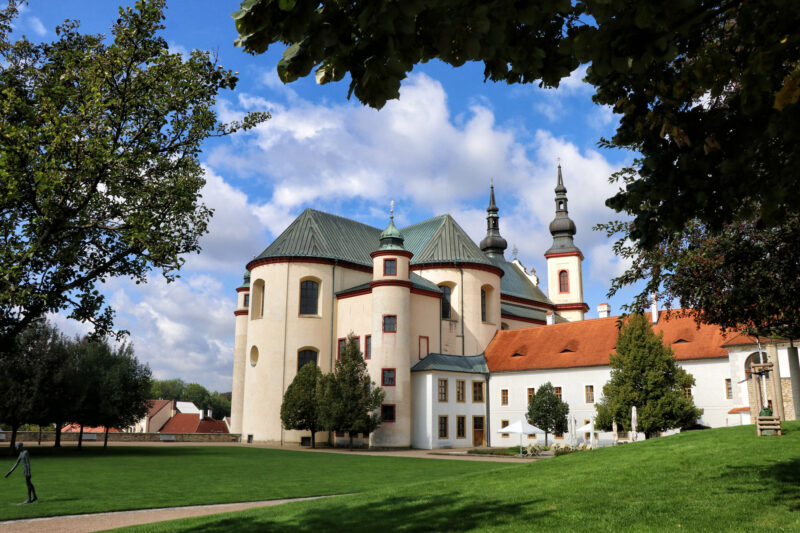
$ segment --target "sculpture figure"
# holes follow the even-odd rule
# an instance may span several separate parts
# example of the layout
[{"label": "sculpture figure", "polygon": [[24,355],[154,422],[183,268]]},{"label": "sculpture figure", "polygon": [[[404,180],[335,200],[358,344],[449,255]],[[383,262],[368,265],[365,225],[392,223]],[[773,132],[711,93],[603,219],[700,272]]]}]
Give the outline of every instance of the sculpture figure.
[{"label": "sculpture figure", "polygon": [[28,499],[22,503],[27,504],[36,502],[38,498],[36,494],[35,489],[31,481],[30,454],[23,446],[23,442],[17,442],[17,449],[19,452],[19,456],[16,462],[9,471],[5,475],[6,478],[12,473],[21,462],[23,466],[24,475],[25,475],[28,493]]}]

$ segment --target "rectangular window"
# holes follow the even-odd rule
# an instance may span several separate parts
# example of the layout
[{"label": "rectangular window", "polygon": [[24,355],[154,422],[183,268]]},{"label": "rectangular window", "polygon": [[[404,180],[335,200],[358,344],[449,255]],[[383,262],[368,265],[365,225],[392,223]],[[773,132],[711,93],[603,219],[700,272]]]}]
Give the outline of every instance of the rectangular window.
[{"label": "rectangular window", "polygon": [[629,438],[629,433],[628,431],[620,430],[618,432],[618,438],[622,440],[628,440]]},{"label": "rectangular window", "polygon": [[556,397],[560,400],[562,400],[562,388],[560,387],[554,387],[554,393]]},{"label": "rectangular window", "polygon": [[249,307],[249,302],[250,296],[249,294],[245,294],[244,297],[244,301],[243,306],[245,307]]},{"label": "rectangular window", "polygon": [[438,380],[438,402],[448,402],[448,379],[443,378]]},{"label": "rectangular window", "polygon": [[[589,442],[591,438],[591,433],[589,432],[585,432],[584,435],[584,440],[587,442]],[[585,418],[583,424],[585,425],[590,423],[590,420]]]},{"label": "rectangular window", "polygon": [[456,401],[461,403],[465,402],[465,380],[456,380]]},{"label": "rectangular window", "polygon": [[429,355],[429,338],[426,336],[420,336],[419,339],[419,356],[418,354],[420,360]]},{"label": "rectangular window", "polygon": [[448,416],[439,416],[438,420],[439,424],[438,439],[448,439]]},{"label": "rectangular window", "polygon": [[371,335],[366,335],[365,338],[365,349],[364,356],[366,360],[370,360],[371,358]]},{"label": "rectangular window", "polygon": [[508,389],[502,389],[501,392],[501,405],[508,405]]},{"label": "rectangular window", "polygon": [[535,388],[531,388],[533,387],[527,389],[527,403],[530,404],[532,398],[534,397],[535,393]]},{"label": "rectangular window", "polygon": [[[501,420],[501,429],[507,427],[509,424],[509,420]],[[508,438],[509,436],[509,434],[507,433],[503,433],[500,435],[504,438]]]},{"label": "rectangular window", "polygon": [[340,338],[338,339],[337,352],[337,360],[341,360],[341,355],[343,352],[345,348],[346,344],[346,338]]},{"label": "rectangular window", "polygon": [[686,398],[692,398],[692,391],[691,387],[688,387],[684,389],[684,391]]},{"label": "rectangular window", "polygon": [[397,328],[397,319],[396,315],[383,315],[383,332],[396,332]]},{"label": "rectangular window", "polygon": [[585,388],[585,403],[591,404],[594,403],[594,396],[593,385],[586,385]]},{"label": "rectangular window", "polygon": [[481,290],[481,318],[482,322],[486,322],[487,320],[486,301],[486,291],[482,289]]},{"label": "rectangular window", "polygon": [[395,404],[381,404],[381,418],[383,422],[395,422]]},{"label": "rectangular window", "polygon": [[484,381],[473,381],[472,383],[473,403],[484,403]]},{"label": "rectangular window", "polygon": [[725,379],[725,389],[726,399],[733,399],[732,383],[731,379]]},{"label": "rectangular window", "polygon": [[360,352],[361,347],[360,346],[360,337],[354,337],[354,342],[356,350]]},{"label": "rectangular window", "polygon": [[396,264],[396,259],[385,259],[383,264],[384,268],[384,275],[396,275],[397,271]]},{"label": "rectangular window", "polygon": [[394,368],[382,368],[382,386],[395,386],[395,377],[396,373]]},{"label": "rectangular window", "polygon": [[457,433],[456,438],[466,438],[466,416],[457,416]]}]

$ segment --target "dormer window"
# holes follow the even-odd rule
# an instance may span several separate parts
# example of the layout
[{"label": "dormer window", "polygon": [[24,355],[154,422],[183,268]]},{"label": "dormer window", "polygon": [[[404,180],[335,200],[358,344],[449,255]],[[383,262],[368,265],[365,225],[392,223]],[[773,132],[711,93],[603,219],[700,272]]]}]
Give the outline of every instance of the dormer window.
[{"label": "dormer window", "polygon": [[514,357],[522,357],[523,355],[523,354],[516,352],[511,356]]},{"label": "dormer window", "polygon": [[680,338],[673,342],[673,344],[678,344],[690,342],[685,339]]}]

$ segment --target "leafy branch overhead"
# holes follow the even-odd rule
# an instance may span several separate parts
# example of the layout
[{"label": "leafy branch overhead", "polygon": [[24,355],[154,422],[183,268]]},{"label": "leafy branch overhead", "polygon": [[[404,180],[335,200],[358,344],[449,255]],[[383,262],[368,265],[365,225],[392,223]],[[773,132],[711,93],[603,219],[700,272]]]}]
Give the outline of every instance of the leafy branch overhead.
[{"label": "leafy branch overhead", "polygon": [[78,22],[66,21],[58,29],[55,42],[34,44],[24,38],[11,42],[8,37],[18,10],[14,1],[0,12],[0,110],[5,122],[0,139],[0,338],[11,339],[37,318],[51,312],[67,311],[73,319],[93,321],[99,334],[111,328],[113,316],[96,284],[114,276],[126,276],[143,283],[149,270],[160,269],[168,280],[173,280],[184,261],[182,255],[199,251],[199,238],[206,232],[211,210],[201,203],[201,190],[205,182],[198,157],[204,139],[248,129],[269,117],[264,113],[249,114],[239,123],[219,124],[214,109],[217,92],[236,87],[237,74],[219,66],[207,52],[195,50],[185,58],[169,51],[166,41],[157,34],[163,27],[165,0],[139,0],[133,8],[122,8],[109,36],[80,34]]},{"label": "leafy branch overhead", "polygon": [[696,218],[714,232],[731,222],[754,219],[767,226],[779,225],[786,211],[795,212],[800,198],[796,169],[800,167],[800,89],[798,73],[800,66],[800,13],[795,0],[683,0],[667,2],[660,0],[546,0],[534,2],[463,0],[428,2],[420,0],[358,0],[351,2],[296,0],[245,0],[233,15],[239,37],[235,43],[251,54],[261,54],[277,42],[288,46],[277,69],[283,82],[291,82],[314,71],[318,83],[340,81],[349,75],[350,93],[366,104],[378,108],[399,95],[400,83],[417,64],[436,59],[457,67],[468,61],[483,62],[485,80],[555,86],[581,64],[589,64],[586,79],[595,89],[594,102],[611,106],[620,117],[619,127],[606,146],[634,150],[642,157],[607,205],[634,218],[629,237],[649,250]]}]

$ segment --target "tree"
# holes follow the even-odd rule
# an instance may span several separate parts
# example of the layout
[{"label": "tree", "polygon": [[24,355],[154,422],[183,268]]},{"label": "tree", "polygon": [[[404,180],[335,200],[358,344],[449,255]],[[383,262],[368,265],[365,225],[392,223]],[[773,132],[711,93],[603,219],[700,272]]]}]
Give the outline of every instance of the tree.
[{"label": "tree", "polygon": [[202,410],[207,410],[210,406],[210,394],[208,390],[200,384],[195,383],[191,383],[186,386],[180,399],[184,401],[192,402],[195,406]]},{"label": "tree", "polygon": [[235,74],[215,64],[208,52],[192,51],[187,58],[169,52],[166,40],[160,37],[165,0],[138,0],[134,8],[121,8],[109,43],[100,35],[79,34],[78,23],[68,21],[57,28],[57,41],[37,45],[23,38],[11,43],[8,37],[19,8],[13,0],[0,13],[0,105],[4,125],[0,139],[0,272],[0,346],[4,348],[32,322],[50,312],[68,311],[71,318],[93,322],[99,336],[111,329],[113,315],[97,285],[114,276],[126,276],[143,283],[149,270],[159,269],[168,280],[173,280],[184,261],[182,255],[199,250],[198,238],[206,232],[211,211],[199,201],[204,180],[198,155],[204,139],[250,128],[268,117],[258,112],[230,125],[216,122],[215,97],[221,89],[233,89],[237,81]]},{"label": "tree", "polygon": [[569,405],[556,396],[553,386],[550,382],[546,382],[536,390],[534,395],[529,402],[527,414],[527,419],[529,423],[536,426],[545,431],[545,445],[547,445],[547,439],[548,433],[561,434],[567,431],[568,426],[567,417],[569,410]]},{"label": "tree", "polygon": [[[589,64],[585,80],[595,88],[594,102],[612,107],[621,118],[615,135],[600,146],[630,150],[637,154],[636,162],[611,178],[622,187],[606,204],[633,220],[624,224],[620,246],[628,239],[635,245],[637,262],[686,236],[687,227],[698,223],[713,234],[745,223],[762,230],[781,228],[787,218],[797,217],[800,198],[796,169],[800,166],[800,37],[800,13],[793,0],[685,0],[680,2],[609,0],[515,2],[511,0],[449,0],[433,2],[377,0],[340,3],[299,0],[247,0],[233,16],[239,36],[236,44],[257,55],[278,41],[289,45],[276,69],[285,83],[308,75],[313,68],[319,84],[350,78],[350,93],[364,103],[378,108],[399,95],[400,83],[416,64],[436,59],[457,67],[468,61],[483,61],[485,79],[553,87],[581,64]],[[660,276],[670,265],[657,265],[636,280]],[[779,295],[781,288],[773,284],[762,297],[768,301]],[[703,291],[700,280],[690,287]]]},{"label": "tree", "polygon": [[[631,260],[631,268],[612,282],[611,294],[625,286],[646,280],[639,295],[626,309],[643,309],[654,294],[669,307],[672,302],[678,302],[681,308],[678,314],[690,314],[699,322],[714,324],[731,331],[743,331],[751,335],[770,337],[800,338],[800,311],[795,303],[800,299],[800,264],[797,260],[797,252],[800,248],[800,217],[791,214],[783,223],[773,227],[761,227],[752,221],[725,225],[722,230],[714,231],[699,223],[689,224],[683,232],[676,234],[654,251],[644,250],[631,243],[618,242],[617,254]],[[624,223],[605,226],[623,232]]]},{"label": "tree", "polygon": [[107,447],[109,428],[124,428],[132,425],[148,414],[151,373],[148,365],[139,363],[135,355],[131,344],[124,344],[115,349],[110,350],[110,364],[104,369],[103,384],[103,400],[100,406],[98,422],[105,427],[104,442],[104,447]]},{"label": "tree", "polygon": [[311,432],[311,446],[315,449],[315,434],[321,426],[320,417],[322,394],[321,395],[322,372],[315,363],[309,362],[303,366],[285,392],[280,412],[281,420],[285,429],[306,430]]},{"label": "tree", "polygon": [[217,420],[221,420],[231,415],[231,399],[225,396],[225,394],[214,391],[210,397],[209,404],[213,418]]},{"label": "tree", "polygon": [[668,429],[685,427],[693,424],[703,411],[695,407],[691,398],[686,392],[695,382],[693,377],[678,365],[671,349],[663,344],[662,334],[655,335],[647,318],[642,314],[632,314],[627,317],[619,332],[616,347],[616,354],[610,354],[611,378],[603,388],[603,398],[597,405],[596,425],[599,429],[610,430],[614,420],[625,430],[631,430],[631,408],[636,405],[638,421],[637,431],[643,431],[648,438]]},{"label": "tree", "polygon": [[379,410],[385,396],[384,391],[371,380],[362,354],[356,344],[356,338],[352,333],[348,336],[344,349],[335,365],[334,373],[326,375],[321,384],[320,416],[321,428],[332,431],[347,432],[349,436],[349,446],[352,450],[353,436],[360,433],[370,433],[379,427],[381,422]]},{"label": "tree", "polygon": [[152,380],[151,397],[156,399],[177,400],[182,400],[184,397],[186,385],[181,379],[172,379],[170,380]]}]

